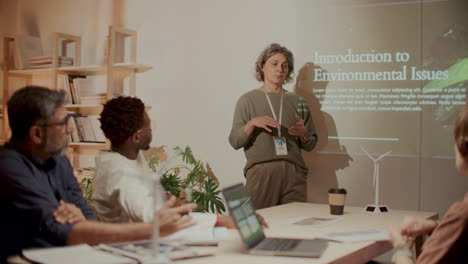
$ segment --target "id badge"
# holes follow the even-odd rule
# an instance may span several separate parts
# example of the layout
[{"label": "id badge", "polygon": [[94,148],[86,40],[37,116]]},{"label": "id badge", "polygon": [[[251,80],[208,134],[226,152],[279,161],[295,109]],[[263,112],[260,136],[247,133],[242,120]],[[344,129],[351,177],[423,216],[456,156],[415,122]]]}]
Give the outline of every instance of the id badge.
[{"label": "id badge", "polygon": [[273,138],[274,142],[276,155],[288,155],[287,149],[286,138],[284,137],[275,137]]}]

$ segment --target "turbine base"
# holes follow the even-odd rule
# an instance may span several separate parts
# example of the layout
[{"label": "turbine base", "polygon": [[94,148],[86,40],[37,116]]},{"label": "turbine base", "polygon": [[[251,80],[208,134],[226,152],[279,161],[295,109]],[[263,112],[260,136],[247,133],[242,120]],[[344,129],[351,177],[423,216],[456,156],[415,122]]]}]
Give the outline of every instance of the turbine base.
[{"label": "turbine base", "polygon": [[367,205],[365,209],[366,212],[379,213],[385,213],[390,211],[388,207],[385,205]]}]

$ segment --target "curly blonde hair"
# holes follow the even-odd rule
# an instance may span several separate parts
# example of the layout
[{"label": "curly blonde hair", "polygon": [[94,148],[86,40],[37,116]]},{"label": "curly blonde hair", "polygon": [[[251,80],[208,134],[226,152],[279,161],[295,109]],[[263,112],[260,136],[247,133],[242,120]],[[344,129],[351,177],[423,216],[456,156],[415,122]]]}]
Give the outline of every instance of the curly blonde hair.
[{"label": "curly blonde hair", "polygon": [[266,47],[261,53],[258,58],[256,62],[256,66],[255,68],[256,72],[255,76],[258,81],[263,82],[264,80],[264,74],[262,69],[266,61],[272,56],[279,53],[285,56],[287,60],[288,64],[288,72],[283,84],[290,82],[294,79],[292,77],[294,70],[294,58],[292,52],[287,49],[287,48],[280,45],[276,43],[273,43]]}]

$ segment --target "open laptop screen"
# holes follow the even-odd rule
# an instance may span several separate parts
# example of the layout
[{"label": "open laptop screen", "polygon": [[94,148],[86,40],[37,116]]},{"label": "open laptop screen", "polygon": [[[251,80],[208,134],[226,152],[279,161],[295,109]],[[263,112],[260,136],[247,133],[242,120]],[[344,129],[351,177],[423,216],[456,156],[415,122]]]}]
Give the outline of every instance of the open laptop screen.
[{"label": "open laptop screen", "polygon": [[261,225],[255,213],[255,208],[254,208],[249,196],[246,191],[242,184],[238,184],[227,188],[223,190],[223,193],[227,203],[230,213],[234,220],[238,228],[243,241],[246,245],[250,248],[265,238]]}]

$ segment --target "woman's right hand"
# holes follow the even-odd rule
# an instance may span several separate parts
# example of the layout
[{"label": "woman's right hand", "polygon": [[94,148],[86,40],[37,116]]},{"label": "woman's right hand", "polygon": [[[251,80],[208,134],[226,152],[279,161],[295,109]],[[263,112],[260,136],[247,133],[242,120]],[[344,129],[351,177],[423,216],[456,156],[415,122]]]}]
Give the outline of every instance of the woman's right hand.
[{"label": "woman's right hand", "polygon": [[423,234],[430,233],[434,230],[437,225],[436,221],[428,220],[423,220],[417,219],[413,217],[406,217],[399,228],[391,227],[390,228],[391,241],[394,247],[400,248],[405,247],[411,248],[414,244],[414,239],[418,236]]},{"label": "woman's right hand", "polygon": [[432,231],[436,228],[437,224],[435,221],[431,220],[423,220],[417,219],[413,217],[405,217],[401,226],[401,234],[405,236],[411,237],[415,237],[421,235],[421,234],[432,233]]},{"label": "woman's right hand", "polygon": [[192,219],[188,214],[194,210],[197,205],[193,203],[189,203],[177,207],[167,208],[163,208],[159,209],[157,215],[159,222],[160,236],[166,236],[172,234],[178,231],[191,226],[195,224]]},{"label": "woman's right hand", "polygon": [[259,116],[261,117],[256,117],[247,122],[247,123],[244,127],[244,132],[249,136],[251,135],[256,127],[261,128],[269,132],[273,132],[270,128],[276,128],[279,126],[279,122],[273,118],[268,116]]}]

